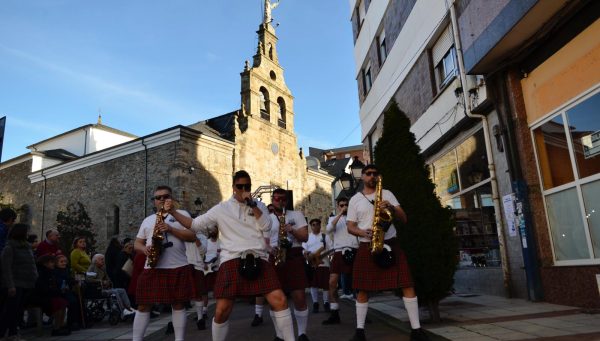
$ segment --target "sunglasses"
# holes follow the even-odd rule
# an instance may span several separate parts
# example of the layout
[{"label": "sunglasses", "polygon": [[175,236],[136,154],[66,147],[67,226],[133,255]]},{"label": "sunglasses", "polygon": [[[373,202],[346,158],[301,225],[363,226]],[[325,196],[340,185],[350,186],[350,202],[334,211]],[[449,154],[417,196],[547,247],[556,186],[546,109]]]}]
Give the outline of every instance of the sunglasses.
[{"label": "sunglasses", "polygon": [[379,174],[378,172],[374,171],[368,171],[364,173],[367,176],[378,176]]},{"label": "sunglasses", "polygon": [[276,202],[287,202],[287,198],[285,197],[273,197],[273,201]]},{"label": "sunglasses", "polygon": [[251,189],[251,184],[235,184],[235,186],[238,190],[242,190],[242,189],[246,191],[250,191]]},{"label": "sunglasses", "polygon": [[319,223],[312,223],[311,226],[318,226],[321,224]]},{"label": "sunglasses", "polygon": [[348,204],[340,204],[339,207],[348,207]]},{"label": "sunglasses", "polygon": [[170,194],[165,194],[163,195],[158,195],[153,197],[154,200],[164,200],[172,198]]}]

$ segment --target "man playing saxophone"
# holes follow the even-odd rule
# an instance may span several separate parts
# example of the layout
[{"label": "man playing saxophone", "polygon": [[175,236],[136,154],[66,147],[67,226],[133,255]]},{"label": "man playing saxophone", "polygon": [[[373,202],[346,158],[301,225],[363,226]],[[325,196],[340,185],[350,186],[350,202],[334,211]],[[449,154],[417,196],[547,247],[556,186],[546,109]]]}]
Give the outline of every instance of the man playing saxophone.
[{"label": "man playing saxophone", "polygon": [[[283,242],[280,240],[279,229],[284,229],[283,237],[292,245],[285,253],[285,261],[277,265],[276,269],[278,277],[284,292],[290,293],[294,304],[294,314],[296,318],[298,330],[298,341],[307,341],[306,331],[308,320],[308,308],[306,302],[306,297],[305,288],[309,287],[304,267],[305,262],[303,254],[302,242],[308,241],[308,227],[305,216],[299,211],[289,210],[285,210],[287,203],[287,193],[283,188],[279,188],[273,191],[272,198],[272,202],[276,211],[270,215],[273,228],[277,230],[271,232],[271,245],[274,249],[276,263]],[[282,339],[280,331],[276,329],[277,339]]]},{"label": "man playing saxophone", "polygon": [[[420,327],[418,303],[406,257],[400,248],[396,236],[396,230],[393,224],[383,224],[376,227],[377,229],[382,228],[384,232],[383,244],[383,251],[372,253],[371,244],[373,233],[374,211],[390,213],[395,218],[403,223],[407,223],[407,217],[394,195],[390,191],[383,189],[379,192],[376,187],[381,184],[378,171],[375,165],[370,164],[364,167],[362,171],[363,190],[354,195],[349,202],[347,217],[347,224],[348,232],[359,238],[359,248],[353,266],[353,288],[358,290],[356,305],[357,327],[353,340],[355,341],[366,340],[364,328],[368,307],[369,292],[402,288],[404,304],[408,314],[412,330],[411,335],[411,340],[430,340]],[[385,221],[384,216],[374,221]]]},{"label": "man playing saxophone", "polygon": [[[191,231],[186,229],[164,210],[165,201],[172,198],[172,189],[167,186],[158,186],[154,192],[152,199],[157,212],[145,218],[141,225],[134,244],[136,251],[143,253],[150,258],[138,280],[141,285],[137,285],[136,298],[138,308],[133,325],[133,341],[142,341],[150,319],[150,312],[152,305],[157,303],[172,304],[172,321],[176,340],[184,340],[186,317],[184,305],[193,295],[193,275],[187,261],[185,242],[194,242],[197,236]],[[162,235],[162,252],[154,253],[152,241],[155,235]],[[179,214],[189,216],[186,211],[178,210]],[[153,259],[154,255],[158,255],[157,259]],[[162,217],[156,217],[163,212]]]}]

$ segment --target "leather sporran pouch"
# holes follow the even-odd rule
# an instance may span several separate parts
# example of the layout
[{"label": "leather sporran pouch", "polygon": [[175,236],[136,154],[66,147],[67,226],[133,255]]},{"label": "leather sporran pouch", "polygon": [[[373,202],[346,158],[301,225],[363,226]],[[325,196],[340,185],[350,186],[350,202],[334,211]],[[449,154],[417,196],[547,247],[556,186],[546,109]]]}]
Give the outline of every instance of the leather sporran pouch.
[{"label": "leather sporran pouch", "polygon": [[357,250],[353,248],[346,248],[342,250],[342,258],[344,262],[348,265],[352,266],[357,252]]},{"label": "leather sporran pouch", "polygon": [[384,244],[383,250],[379,253],[373,256],[375,262],[380,268],[385,269],[392,267],[395,263],[395,256],[392,250],[390,245],[386,244]]},{"label": "leather sporran pouch", "polygon": [[248,280],[254,280],[258,278],[260,274],[261,270],[261,262],[259,257],[253,253],[249,252],[244,252],[239,259],[240,261],[238,270],[241,276]]}]

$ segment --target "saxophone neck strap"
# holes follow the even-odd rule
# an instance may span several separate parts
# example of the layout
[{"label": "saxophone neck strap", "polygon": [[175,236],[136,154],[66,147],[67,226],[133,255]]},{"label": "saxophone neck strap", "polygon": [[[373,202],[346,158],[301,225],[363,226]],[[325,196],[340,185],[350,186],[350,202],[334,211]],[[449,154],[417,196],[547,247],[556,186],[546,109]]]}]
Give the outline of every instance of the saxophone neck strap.
[{"label": "saxophone neck strap", "polygon": [[362,194],[365,199],[373,205],[374,205],[375,200],[374,199],[372,200],[366,197],[366,194],[365,196],[364,192],[361,191],[360,193]]}]

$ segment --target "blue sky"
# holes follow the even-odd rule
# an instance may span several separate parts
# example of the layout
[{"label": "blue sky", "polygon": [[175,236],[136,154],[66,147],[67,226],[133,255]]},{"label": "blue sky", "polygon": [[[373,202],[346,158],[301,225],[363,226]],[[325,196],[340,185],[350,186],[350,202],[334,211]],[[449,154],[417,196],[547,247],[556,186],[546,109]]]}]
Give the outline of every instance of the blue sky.
[{"label": "blue sky", "polygon": [[[104,124],[141,136],[179,124],[185,125],[235,110],[240,106],[240,74],[246,59],[250,60],[256,50],[257,38],[255,33],[262,18],[262,0],[195,0],[153,1],[3,0],[0,12],[0,117],[7,116],[2,162],[27,152],[26,146],[77,127],[96,122],[100,107]],[[274,22],[281,24],[277,27],[279,60],[284,69],[286,82],[295,97],[295,127],[300,146],[329,148],[360,144],[357,89],[354,73],[352,34],[347,1],[313,0],[282,0],[280,6],[273,11]]]}]

